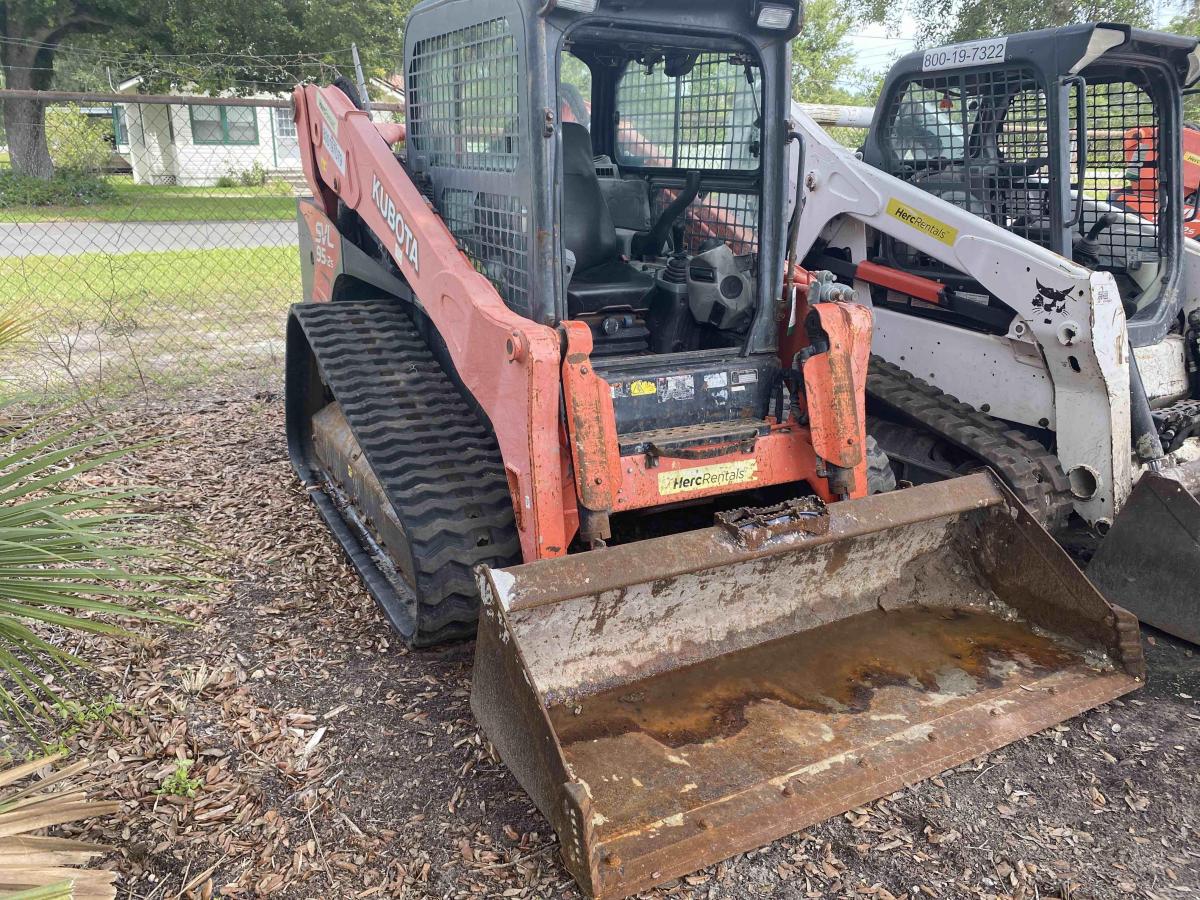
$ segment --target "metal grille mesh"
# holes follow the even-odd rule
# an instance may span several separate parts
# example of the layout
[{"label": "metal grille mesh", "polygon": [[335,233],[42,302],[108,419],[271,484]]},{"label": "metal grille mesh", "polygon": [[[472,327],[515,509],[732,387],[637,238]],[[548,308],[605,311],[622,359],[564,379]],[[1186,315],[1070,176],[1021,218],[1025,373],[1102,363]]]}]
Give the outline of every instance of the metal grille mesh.
[{"label": "metal grille mesh", "polygon": [[417,42],[410,65],[410,137],[418,151],[428,155],[430,165],[481,171],[511,172],[516,169],[520,158],[519,61],[515,39],[508,20],[501,17]]},{"label": "metal grille mesh", "polygon": [[[1083,189],[1086,198],[1107,202],[1138,215],[1140,219],[1122,220],[1100,231],[1096,238],[1102,265],[1123,270],[1158,258],[1158,229],[1152,225],[1161,214],[1158,163],[1160,156],[1158,114],[1153,98],[1141,86],[1121,80],[1088,81],[1086,88],[1086,122],[1087,150]],[[1077,148],[1072,149],[1072,184],[1077,187],[1079,181]],[[1099,214],[1085,212],[1081,228],[1086,231],[1095,224]],[[1071,120],[1072,134],[1076,134],[1076,106],[1074,99],[1073,91]]]},{"label": "metal grille mesh", "polygon": [[688,73],[677,78],[668,76],[662,63],[649,68],[633,62],[619,84],[617,97],[618,115],[617,152],[619,163],[637,167],[751,171],[758,167],[758,113],[761,82],[759,69],[750,67],[750,81],[743,60],[723,54],[702,54]]},{"label": "metal grille mesh", "polygon": [[[1044,177],[1048,163],[1048,129],[1045,98],[1030,69],[1013,68],[970,73],[952,72],[913,80],[892,104],[883,134],[892,151],[891,173],[1025,238],[1041,242],[1047,239],[1050,194]],[[999,159],[980,152],[978,134],[995,133]]]},{"label": "metal grille mesh", "polygon": [[[684,249],[691,254],[697,253],[704,242],[711,238],[717,238],[727,243],[735,254],[742,255],[758,253],[759,197],[753,194],[715,191],[700,194],[684,214]],[[676,198],[677,192],[671,189],[660,189],[652,196],[656,217]]]},{"label": "metal grille mesh", "polygon": [[[1049,117],[1046,98],[1032,70],[1018,67],[977,72],[953,72],[914,79],[890,106],[882,135],[890,150],[890,173],[1038,244],[1067,255],[1074,251],[1053,228]],[[1100,268],[1114,270],[1125,294],[1141,292],[1129,277],[1130,270],[1159,257],[1157,160],[1159,156],[1158,113],[1152,97],[1140,85],[1095,76],[1086,82],[1086,166],[1081,184],[1076,86],[1069,101],[1071,207],[1062,211],[1062,219],[1071,221],[1082,191],[1079,233],[1088,234],[1112,203],[1143,218],[1121,217],[1096,233]],[[898,256],[913,255],[909,249],[897,244]],[[994,150],[988,135],[995,136]]]},{"label": "metal grille mesh", "polygon": [[451,188],[447,188],[443,193],[441,208],[444,220],[478,270],[493,283],[511,309],[525,315],[530,315],[528,271],[529,212],[520,198],[498,194]]}]

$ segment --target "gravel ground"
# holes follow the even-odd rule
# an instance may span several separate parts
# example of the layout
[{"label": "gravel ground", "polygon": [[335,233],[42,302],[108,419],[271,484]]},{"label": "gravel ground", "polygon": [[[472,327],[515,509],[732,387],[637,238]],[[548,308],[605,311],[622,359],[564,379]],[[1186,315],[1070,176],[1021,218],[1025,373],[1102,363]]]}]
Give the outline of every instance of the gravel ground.
[{"label": "gravel ground", "polygon": [[[125,802],[122,821],[89,824],[86,835],[121,848],[109,862],[121,873],[122,898],[294,897],[578,897],[557,857],[554,835],[477,731],[467,703],[473,650],[469,644],[434,652],[409,652],[397,644],[292,476],[286,456],[279,396],[261,397],[129,407],[115,421],[131,436],[164,439],[123,464],[120,479],[170,488],[159,501],[170,522],[161,534],[199,568],[222,579],[176,607],[198,627],[158,632],[141,648],[94,642],[88,650],[122,709],[93,716],[67,742],[96,761],[96,792]],[[1042,898],[1200,898],[1200,659],[1158,635],[1147,648],[1156,675],[1147,689],[887,798],[688,877],[651,895],[670,898],[919,897]],[[179,759],[194,760],[195,797],[159,793]]]}]

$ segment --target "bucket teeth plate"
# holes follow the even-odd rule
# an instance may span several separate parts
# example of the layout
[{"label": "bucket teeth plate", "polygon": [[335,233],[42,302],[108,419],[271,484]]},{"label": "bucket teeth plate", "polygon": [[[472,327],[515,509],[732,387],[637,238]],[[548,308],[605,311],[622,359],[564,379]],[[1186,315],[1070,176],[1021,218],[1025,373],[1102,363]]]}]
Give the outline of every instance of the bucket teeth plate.
[{"label": "bucket teeth plate", "polygon": [[762,542],[740,542],[726,528],[713,528],[479,575],[483,602],[472,702],[475,714],[505,761],[558,832],[567,865],[589,896],[620,898],[744,851],[932,775],[1135,689],[1143,672],[1135,620],[1106,604],[1050,537],[991,476],[983,474],[831,506],[828,533],[793,532]]}]

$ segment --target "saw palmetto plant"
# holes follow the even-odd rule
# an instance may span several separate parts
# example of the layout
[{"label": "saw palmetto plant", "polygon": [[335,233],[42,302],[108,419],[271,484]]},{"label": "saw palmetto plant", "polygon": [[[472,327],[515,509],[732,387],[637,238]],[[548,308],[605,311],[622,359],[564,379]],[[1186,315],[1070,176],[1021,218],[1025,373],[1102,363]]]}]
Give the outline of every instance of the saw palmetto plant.
[{"label": "saw palmetto plant", "polygon": [[87,770],[90,762],[82,760],[65,768],[35,777],[62,758],[60,754],[0,770],[0,896],[6,900],[113,900],[115,873],[106,870],[81,868],[106,853],[109,848],[79,840],[39,834],[45,829],[117,812],[120,803],[91,801],[85,791],[72,785],[72,779]]},{"label": "saw palmetto plant", "polygon": [[[59,703],[51,675],[88,664],[70,645],[74,635],[81,632],[130,638],[129,621],[169,619],[153,603],[165,584],[181,580],[175,576],[131,571],[135,564],[160,554],[144,545],[145,523],[132,506],[146,491],[105,484],[95,472],[135,450],[86,422],[51,430],[46,417],[18,425],[10,420],[0,422],[0,714],[32,731],[31,716]],[[24,334],[21,324],[0,320],[0,349]]]}]

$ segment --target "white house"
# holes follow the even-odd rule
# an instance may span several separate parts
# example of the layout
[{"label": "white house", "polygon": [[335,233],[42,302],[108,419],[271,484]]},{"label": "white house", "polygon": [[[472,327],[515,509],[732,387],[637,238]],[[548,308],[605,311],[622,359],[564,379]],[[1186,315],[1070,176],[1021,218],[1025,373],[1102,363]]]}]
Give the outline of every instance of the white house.
[{"label": "white house", "polygon": [[[284,175],[299,172],[301,167],[295,126],[290,108],[265,106],[123,103],[123,124],[135,183],[211,186],[224,177],[236,177],[259,168],[268,173]],[[119,87],[120,93],[133,93],[141,83],[141,78],[123,82]],[[259,95],[258,99],[282,99],[268,95]]]},{"label": "white house", "polygon": [[[301,171],[299,146],[290,103],[286,106],[213,105],[210,96],[181,91],[171,96],[204,98],[204,104],[126,103],[117,120],[122,121],[135,183],[211,186],[224,177],[236,178],[257,168],[270,175],[295,178]],[[289,94],[259,94],[237,100],[255,99],[275,101],[290,100]],[[141,83],[140,77],[121,83],[120,93],[134,93]],[[377,91],[384,85],[373,80],[372,89]],[[379,98],[394,103],[395,95]]]}]

